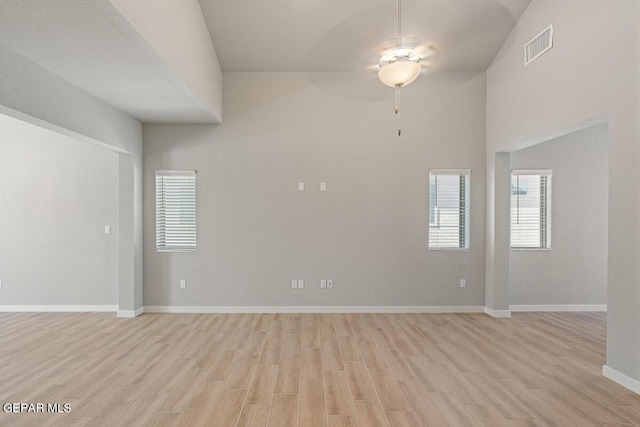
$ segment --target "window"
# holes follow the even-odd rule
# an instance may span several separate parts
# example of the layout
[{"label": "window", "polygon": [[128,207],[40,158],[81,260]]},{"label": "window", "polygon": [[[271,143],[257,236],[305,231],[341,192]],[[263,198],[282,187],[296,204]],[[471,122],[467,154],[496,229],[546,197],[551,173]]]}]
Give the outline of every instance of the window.
[{"label": "window", "polygon": [[429,172],[429,249],[433,250],[448,249],[469,249],[469,219],[470,197],[470,170],[434,170]]},{"label": "window", "polygon": [[156,171],[156,250],[161,251],[186,251],[195,250],[196,246],[196,171]]},{"label": "window", "polygon": [[552,174],[550,170],[513,170],[511,180],[511,249],[550,249],[551,237],[551,182]]}]

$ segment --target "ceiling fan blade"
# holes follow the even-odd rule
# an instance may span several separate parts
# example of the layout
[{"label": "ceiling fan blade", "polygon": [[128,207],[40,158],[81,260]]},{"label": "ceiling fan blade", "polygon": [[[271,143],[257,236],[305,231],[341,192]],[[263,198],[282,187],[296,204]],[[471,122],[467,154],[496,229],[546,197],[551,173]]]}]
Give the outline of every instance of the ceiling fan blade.
[{"label": "ceiling fan blade", "polygon": [[433,46],[423,43],[415,48],[416,54],[421,58],[419,62],[423,69],[423,72],[432,70],[437,64],[439,59],[439,55],[437,50]]}]

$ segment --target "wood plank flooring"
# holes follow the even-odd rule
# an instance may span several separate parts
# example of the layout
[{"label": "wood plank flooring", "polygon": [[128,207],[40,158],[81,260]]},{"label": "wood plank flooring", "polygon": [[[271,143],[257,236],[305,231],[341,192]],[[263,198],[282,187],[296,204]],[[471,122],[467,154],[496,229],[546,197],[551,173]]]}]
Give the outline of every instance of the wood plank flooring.
[{"label": "wood plank flooring", "polygon": [[134,319],[117,319],[111,313],[43,314],[0,314],[0,402],[71,403],[71,413],[0,413],[0,426],[320,426],[324,427],[413,426],[569,426],[640,425],[640,397],[600,375],[605,358],[606,315],[602,313],[518,313],[509,319],[495,319],[484,315],[446,314],[146,314]]}]

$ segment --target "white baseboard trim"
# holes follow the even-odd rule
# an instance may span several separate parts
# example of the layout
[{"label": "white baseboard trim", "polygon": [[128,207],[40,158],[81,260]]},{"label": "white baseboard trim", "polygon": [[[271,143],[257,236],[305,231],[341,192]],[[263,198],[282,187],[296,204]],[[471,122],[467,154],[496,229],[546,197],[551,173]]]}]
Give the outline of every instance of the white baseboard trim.
[{"label": "white baseboard trim", "polygon": [[144,307],[141,307],[135,310],[118,310],[117,313],[117,317],[122,318],[132,318],[136,317],[141,314],[145,311]]},{"label": "white baseboard trim", "polygon": [[0,305],[0,312],[117,312],[117,317],[136,317],[144,312],[159,313],[479,313],[483,312],[493,317],[510,317],[512,312],[535,312],[590,311],[600,312],[608,310],[606,304],[599,305],[511,305],[509,310],[494,310],[480,306],[151,306],[141,307],[135,310],[118,310],[118,305]]},{"label": "white baseboard trim", "polygon": [[511,317],[511,311],[509,310],[496,310],[485,307],[484,310],[485,313],[493,317],[500,318],[506,318]]},{"label": "white baseboard trim", "polygon": [[116,312],[118,309],[118,305],[0,305],[0,312]]},{"label": "white baseboard trim", "polygon": [[603,365],[602,370],[602,374],[606,377],[621,385],[634,392],[640,395],[640,381],[634,379],[606,365]]},{"label": "white baseboard trim", "polygon": [[582,311],[605,312],[607,311],[607,304],[590,304],[588,305],[510,305],[510,310],[513,312],[569,312]]},{"label": "white baseboard trim", "polygon": [[480,306],[144,306],[144,313],[483,313],[484,307]]}]

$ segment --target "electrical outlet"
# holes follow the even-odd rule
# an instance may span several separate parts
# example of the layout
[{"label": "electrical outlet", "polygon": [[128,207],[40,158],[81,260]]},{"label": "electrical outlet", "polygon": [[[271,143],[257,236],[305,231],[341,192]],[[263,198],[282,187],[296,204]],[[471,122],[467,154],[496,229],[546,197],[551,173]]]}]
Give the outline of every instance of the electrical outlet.
[{"label": "electrical outlet", "polygon": [[326,279],[322,279],[320,282],[320,288],[325,289],[327,288],[327,281]]},{"label": "electrical outlet", "polygon": [[109,225],[105,225],[104,229],[104,233],[106,234],[110,234],[111,232],[111,226]]},{"label": "electrical outlet", "polygon": [[2,286],[2,279],[0,279],[0,289]]},{"label": "electrical outlet", "polygon": [[465,288],[467,287],[467,283],[466,279],[461,279],[460,282],[460,286],[461,288]]},{"label": "electrical outlet", "polygon": [[333,281],[332,279],[328,279],[327,282],[327,288],[333,288],[334,286]]},{"label": "electrical outlet", "polygon": [[299,279],[298,282],[298,289],[303,289],[304,287],[304,280]]},{"label": "electrical outlet", "polygon": [[325,182],[321,182],[320,185],[320,191],[322,191],[323,192],[327,190],[327,187]]},{"label": "electrical outlet", "polygon": [[293,289],[297,289],[298,287],[298,281],[296,280],[292,280],[291,283],[291,288]]},{"label": "electrical outlet", "polygon": [[180,281],[180,288],[185,289],[186,287],[186,280],[182,279]]},{"label": "electrical outlet", "polygon": [[298,182],[298,191],[304,191],[305,187],[305,186],[304,182],[300,181],[302,182]]}]

